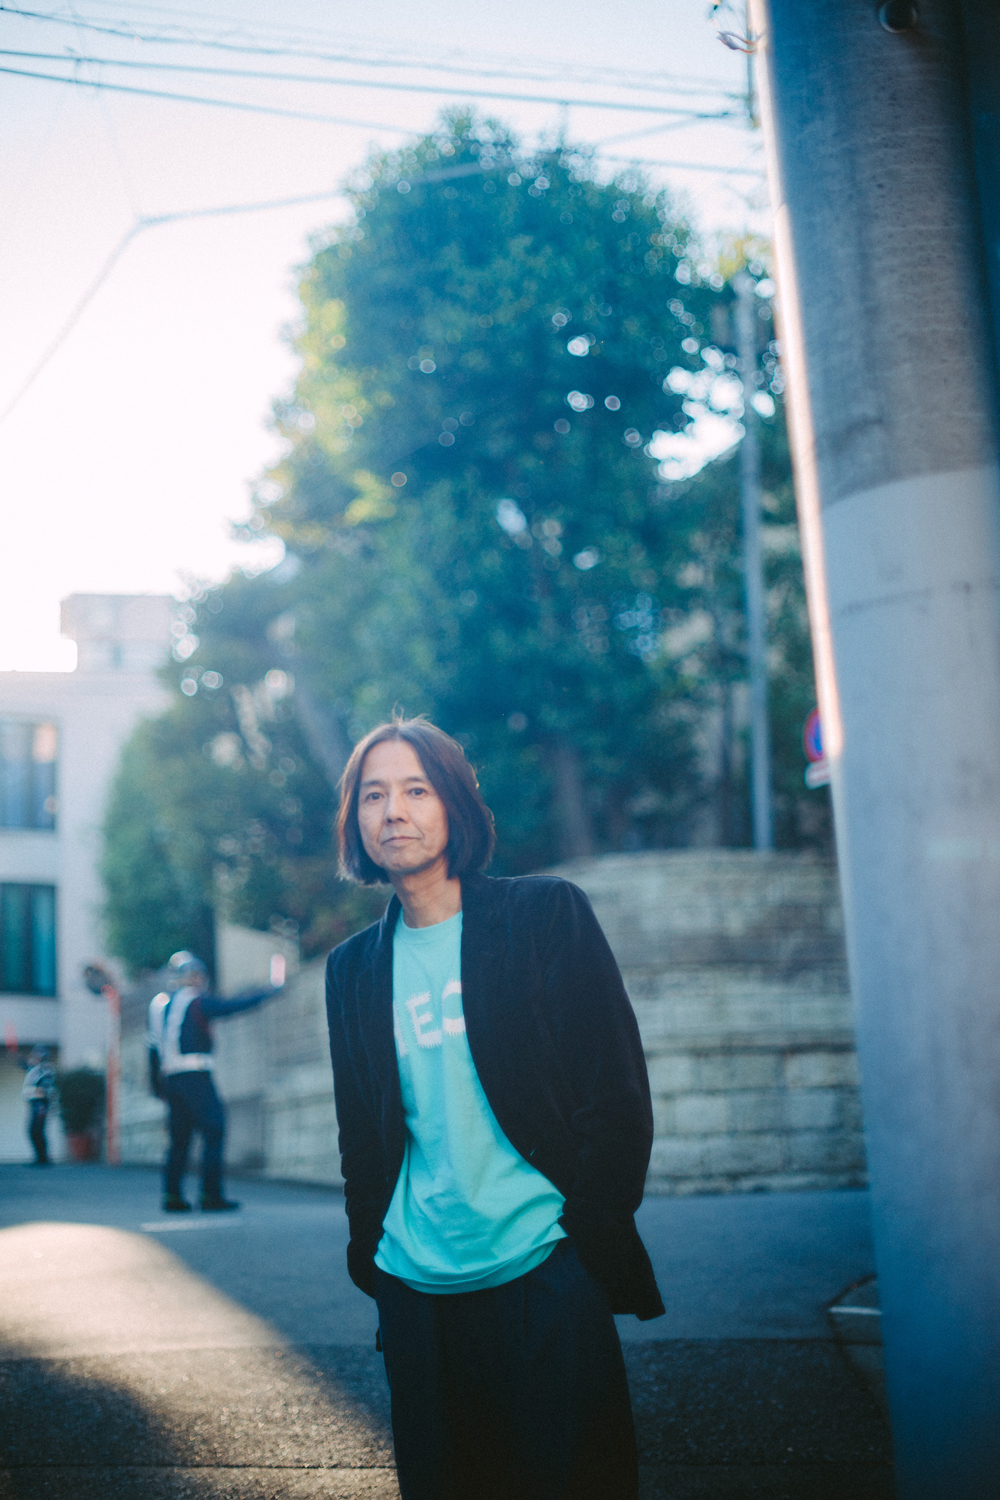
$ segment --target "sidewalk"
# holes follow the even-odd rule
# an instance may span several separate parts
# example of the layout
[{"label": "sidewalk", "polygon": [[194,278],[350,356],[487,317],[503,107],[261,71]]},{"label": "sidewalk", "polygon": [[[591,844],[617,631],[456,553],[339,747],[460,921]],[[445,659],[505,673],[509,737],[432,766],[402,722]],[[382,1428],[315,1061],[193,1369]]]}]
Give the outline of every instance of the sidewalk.
[{"label": "sidewalk", "polygon": [[[245,1208],[236,1216],[163,1217],[155,1173],[141,1169],[0,1167],[0,1500],[317,1500],[321,1497],[396,1499],[384,1375],[373,1347],[375,1309],[346,1279],[343,1200],[332,1191],[254,1181],[232,1183]],[[873,1271],[863,1192],[647,1200],[640,1218],[669,1313],[651,1324],[620,1319],[636,1413],[645,1500],[764,1500],[892,1500],[889,1439],[873,1399],[832,1339],[825,1308],[846,1286]]]}]

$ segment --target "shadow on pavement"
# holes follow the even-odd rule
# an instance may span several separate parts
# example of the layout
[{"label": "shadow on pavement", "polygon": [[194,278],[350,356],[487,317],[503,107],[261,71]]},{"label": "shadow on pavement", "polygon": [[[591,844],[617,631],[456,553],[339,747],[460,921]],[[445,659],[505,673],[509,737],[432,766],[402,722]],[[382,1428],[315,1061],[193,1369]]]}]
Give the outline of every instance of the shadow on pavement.
[{"label": "shadow on pavement", "polygon": [[[20,1192],[16,1169],[0,1168],[0,1293],[0,1444],[4,1453],[0,1499],[115,1500],[318,1500],[318,1496],[396,1500],[383,1363],[374,1350],[375,1307],[348,1282],[344,1271],[345,1226],[341,1196],[326,1190],[259,1182],[233,1184],[246,1209],[221,1221],[194,1215],[184,1229],[159,1215],[156,1176],[143,1170],[61,1169]],[[823,1264],[786,1337],[679,1336],[681,1314],[691,1327],[698,1310],[676,1311],[671,1332],[656,1339],[653,1324],[624,1346],[636,1415],[644,1500],[892,1500],[889,1434],[872,1397],[829,1336],[805,1337],[816,1301],[816,1327],[824,1329],[821,1294],[830,1273]],[[678,1305],[694,1287],[678,1260],[659,1269],[668,1299]],[[746,1307],[716,1305],[710,1327],[749,1330]],[[749,1263],[743,1245],[709,1272],[708,1291]],[[691,1235],[662,1234],[674,1258],[699,1250]],[[719,1218],[724,1206],[704,1203],[683,1220]],[[682,1211],[668,1205],[653,1208],[674,1231]],[[801,1288],[807,1268],[793,1266],[781,1275]],[[778,1309],[791,1306],[781,1284],[771,1297]],[[761,1216],[760,1204],[735,1206],[735,1214]],[[864,1244],[854,1236],[849,1255],[863,1257]]]},{"label": "shadow on pavement", "polygon": [[71,1359],[0,1358],[0,1448],[4,1454],[0,1488],[2,1498],[52,1497],[65,1500],[131,1500],[159,1497],[222,1500],[268,1496],[377,1496],[381,1500],[398,1500],[378,1386],[379,1373],[356,1349],[201,1351],[163,1352],[155,1356],[93,1356]]},{"label": "shadow on pavement", "polygon": [[[173,1249],[181,1237],[144,1232],[134,1219],[149,1208],[134,1202],[130,1212],[102,1212],[99,1175],[81,1185],[98,1195],[87,1222],[80,1222],[87,1205],[76,1198],[76,1222],[49,1218],[19,1223],[9,1196],[3,1204],[8,1225],[0,1233],[0,1497],[52,1496],[64,1500],[163,1500],[335,1496],[399,1500],[392,1464],[384,1373],[371,1344],[292,1341],[285,1330],[227,1294],[224,1275],[212,1283]],[[240,1263],[248,1280],[261,1278],[252,1234],[214,1229],[207,1222],[197,1260],[213,1259],[209,1237],[221,1262]],[[67,1210],[80,1185],[71,1181],[64,1198]],[[29,1208],[55,1210],[61,1205],[36,1199]],[[294,1257],[294,1235],[284,1255]]]}]

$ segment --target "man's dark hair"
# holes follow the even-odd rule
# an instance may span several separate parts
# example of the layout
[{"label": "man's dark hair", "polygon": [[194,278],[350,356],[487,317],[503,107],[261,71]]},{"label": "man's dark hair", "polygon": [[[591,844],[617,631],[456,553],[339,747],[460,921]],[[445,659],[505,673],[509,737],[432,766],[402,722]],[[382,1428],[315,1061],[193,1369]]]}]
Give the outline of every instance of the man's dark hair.
[{"label": "man's dark hair", "polygon": [[358,820],[359,780],[365,756],[375,745],[387,741],[404,741],[414,750],[426,776],[443,803],[448,816],[449,836],[447,847],[449,877],[459,876],[486,868],[496,843],[493,818],[483,799],[474,770],[467,759],[461,745],[422,716],[410,719],[395,719],[370,731],[354,748],[341,779],[337,835],[340,870],[342,877],[366,885],[390,882],[387,872],[373,862],[363,847]]}]

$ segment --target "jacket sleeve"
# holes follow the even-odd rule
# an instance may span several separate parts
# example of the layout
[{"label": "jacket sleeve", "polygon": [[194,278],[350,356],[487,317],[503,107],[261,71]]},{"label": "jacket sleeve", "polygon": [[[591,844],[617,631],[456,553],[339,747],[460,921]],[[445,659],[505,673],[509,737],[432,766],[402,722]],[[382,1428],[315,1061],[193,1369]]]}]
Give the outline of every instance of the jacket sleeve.
[{"label": "jacket sleeve", "polygon": [[374,1257],[382,1231],[383,1203],[386,1183],[384,1154],[378,1125],[369,1092],[362,1087],[358,1064],[365,1074],[361,1034],[347,1026],[348,965],[335,949],[328,961],[326,979],[327,1011],[346,1212],[350,1231],[347,1259],[350,1279],[369,1296],[374,1296]]},{"label": "jacket sleeve", "polygon": [[607,1288],[614,1310],[633,1310],[635,1285],[647,1285],[651,1291],[640,1317],[654,1317],[663,1311],[648,1258],[634,1225],[634,1215],[641,1202],[653,1138],[652,1111],[646,1066],[638,1026],[614,957],[586,896],[569,882],[559,881],[546,939],[545,983],[547,1006],[573,1101],[570,1124],[577,1147],[573,1180],[565,1200],[562,1222],[586,1268]]},{"label": "jacket sleeve", "polygon": [[272,986],[265,989],[246,994],[230,1000],[225,1000],[210,994],[204,994],[198,998],[203,1016],[209,1020],[219,1019],[245,1012],[258,1006],[279,991]]}]

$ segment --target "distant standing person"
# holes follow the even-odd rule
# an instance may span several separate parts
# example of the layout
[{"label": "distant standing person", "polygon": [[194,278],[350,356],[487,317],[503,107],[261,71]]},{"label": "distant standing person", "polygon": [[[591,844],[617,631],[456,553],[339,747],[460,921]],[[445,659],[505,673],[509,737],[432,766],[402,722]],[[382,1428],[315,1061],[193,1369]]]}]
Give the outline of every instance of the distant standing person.
[{"label": "distant standing person", "polygon": [[279,983],[228,1001],[209,994],[207,966],[191,952],[181,951],[172,956],[167,967],[177,987],[154,997],[149,1008],[149,1055],[151,1087],[168,1104],[170,1144],[165,1166],[163,1208],[167,1212],[188,1212],[193,1206],[183,1197],[182,1186],[193,1134],[200,1133],[203,1140],[200,1206],[206,1212],[236,1210],[240,1204],[224,1196],[222,1180],[225,1110],[213,1081],[212,1035],[209,1022],[255,1008],[279,991],[284,979],[283,960],[278,960],[279,972],[271,974]]},{"label": "distant standing person", "polygon": [[638,1481],[632,1414],[614,1312],[654,1319],[664,1311],[650,1264],[634,1225],[652,1142],[651,1103],[638,1029],[614,958],[584,893],[556,877],[487,878],[480,872],[493,851],[493,822],[460,745],[426,720],[385,723],[357,744],[342,778],[338,832],[342,874],[366,884],[390,883],[395,893],[382,920],[334,949],[327,966],[327,1002],[350,1239],[347,1264],[353,1281],[377,1302],[402,1500],[635,1500]]},{"label": "distant standing person", "polygon": [[26,1062],[20,1065],[26,1069],[26,1075],[22,1088],[22,1096],[28,1105],[27,1128],[28,1136],[35,1154],[33,1165],[42,1166],[52,1165],[47,1146],[46,1131],[47,1115],[57,1087],[55,1072],[50,1060],[50,1050],[46,1045],[33,1048]]}]

